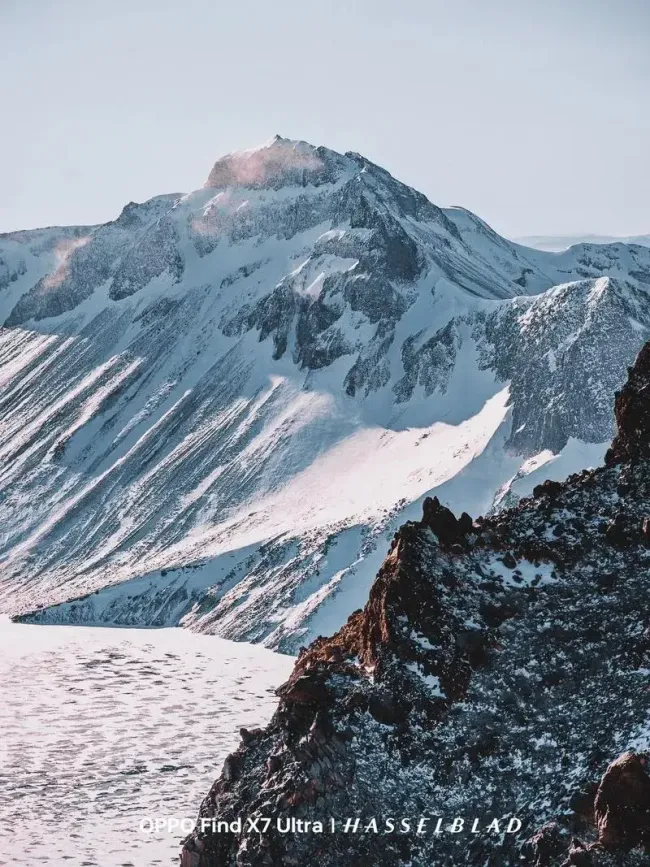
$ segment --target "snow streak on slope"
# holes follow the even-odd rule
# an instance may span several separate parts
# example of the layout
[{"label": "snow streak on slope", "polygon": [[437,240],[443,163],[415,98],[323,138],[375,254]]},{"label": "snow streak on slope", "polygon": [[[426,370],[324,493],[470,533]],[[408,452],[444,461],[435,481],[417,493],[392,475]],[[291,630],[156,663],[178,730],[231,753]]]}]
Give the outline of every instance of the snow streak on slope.
[{"label": "snow streak on slope", "polygon": [[483,512],[527,459],[547,449],[557,456],[572,442],[603,443],[612,434],[611,397],[650,330],[650,250],[619,245],[548,254],[512,245],[464,209],[442,210],[362,157],[277,138],[266,147],[219,159],[204,189],[127,206],[117,220],[102,226],[43,230],[0,236],[0,424],[0,606],[9,613],[39,608],[36,620],[169,625],[180,622],[201,629],[290,649],[315,630],[336,628],[362,599],[393,532],[432,488],[456,509]]}]

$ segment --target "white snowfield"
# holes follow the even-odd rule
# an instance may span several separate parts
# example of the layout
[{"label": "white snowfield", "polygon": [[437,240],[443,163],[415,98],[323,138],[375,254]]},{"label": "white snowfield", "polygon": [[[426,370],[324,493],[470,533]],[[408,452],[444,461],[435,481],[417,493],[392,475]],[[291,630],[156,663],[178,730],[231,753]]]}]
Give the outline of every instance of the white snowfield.
[{"label": "white snowfield", "polygon": [[37,230],[0,236],[0,424],[0,610],[10,614],[36,610],[38,622],[172,626],[176,625],[292,651],[316,635],[336,629],[361,604],[399,523],[419,516],[422,498],[433,491],[454,509],[476,515],[528,493],[536,483],[600,461],[611,433],[613,393],[650,330],[650,248],[582,245],[556,255],[527,249],[500,238],[480,219],[460,208],[440,209],[362,157],[277,138],[267,146],[218,160],[205,187],[188,195],[165,196],[125,208],[119,219],[104,226]]},{"label": "white snowfield", "polygon": [[0,628],[0,864],[34,866],[40,864],[100,867],[146,867],[177,864],[181,832],[172,820],[196,820],[197,805],[220,772],[224,758],[239,744],[239,728],[267,724],[278,702],[272,693],[291,672],[295,659],[265,649],[171,629],[93,629],[77,626],[36,626],[10,623],[3,617]]}]

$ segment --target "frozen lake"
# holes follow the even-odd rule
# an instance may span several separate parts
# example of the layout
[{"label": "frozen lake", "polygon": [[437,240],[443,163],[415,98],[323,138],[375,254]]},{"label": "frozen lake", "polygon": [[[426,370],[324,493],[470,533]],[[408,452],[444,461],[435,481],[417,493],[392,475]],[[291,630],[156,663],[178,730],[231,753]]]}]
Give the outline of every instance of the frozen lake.
[{"label": "frozen lake", "polygon": [[0,618],[0,865],[68,865],[72,867],[133,867],[178,864],[180,832],[143,833],[142,820],[159,817],[195,818],[200,801],[221,769],[224,758],[239,742],[238,728],[266,724],[278,701],[271,692],[289,675],[294,659],[260,648],[176,629],[138,630],[68,626],[35,626],[15,624]]}]

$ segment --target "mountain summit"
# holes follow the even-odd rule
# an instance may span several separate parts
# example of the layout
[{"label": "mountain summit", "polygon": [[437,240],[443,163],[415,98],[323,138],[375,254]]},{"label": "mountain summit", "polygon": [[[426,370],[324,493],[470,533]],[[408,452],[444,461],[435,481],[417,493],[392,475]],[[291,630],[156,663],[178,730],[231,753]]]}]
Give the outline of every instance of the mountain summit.
[{"label": "mountain summit", "polygon": [[640,346],[650,335],[650,249],[630,245],[578,246],[558,255],[531,250],[504,240],[480,219],[463,208],[441,208],[364,157],[278,138],[263,147],[218,159],[204,188],[127,205],[115,220],[100,226],[41,229],[0,235],[0,529],[0,609],[39,621],[164,625],[176,624],[294,651],[306,639],[335,630],[365,598],[390,537],[430,494],[459,511],[482,514],[515,501],[545,477],[601,461],[613,431],[612,398]]},{"label": "mountain summit", "polygon": [[229,154],[216,161],[205,186],[219,189],[233,187],[243,187],[251,189],[278,189],[282,187],[317,185],[335,182],[345,171],[352,175],[357,165],[350,155],[343,156],[323,147],[315,147],[306,142],[287,139],[277,135],[269,142],[261,147]]}]

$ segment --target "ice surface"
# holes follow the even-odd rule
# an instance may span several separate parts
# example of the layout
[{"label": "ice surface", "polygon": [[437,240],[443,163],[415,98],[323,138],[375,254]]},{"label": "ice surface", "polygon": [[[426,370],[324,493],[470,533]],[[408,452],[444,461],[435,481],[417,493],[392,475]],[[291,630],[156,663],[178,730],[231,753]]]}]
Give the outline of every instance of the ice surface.
[{"label": "ice surface", "polygon": [[0,863],[33,867],[37,864],[106,867],[144,867],[177,864],[180,832],[142,833],[141,819],[163,817],[195,819],[196,806],[219,772],[224,758],[239,742],[238,728],[266,724],[276,706],[273,690],[289,675],[294,658],[257,647],[175,629],[150,630],[13,624],[2,618],[0,628]]}]

